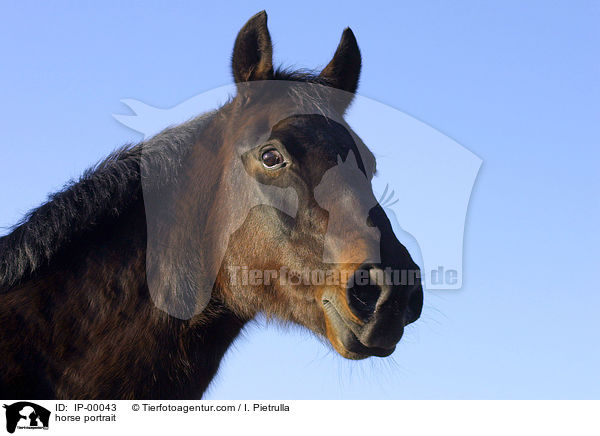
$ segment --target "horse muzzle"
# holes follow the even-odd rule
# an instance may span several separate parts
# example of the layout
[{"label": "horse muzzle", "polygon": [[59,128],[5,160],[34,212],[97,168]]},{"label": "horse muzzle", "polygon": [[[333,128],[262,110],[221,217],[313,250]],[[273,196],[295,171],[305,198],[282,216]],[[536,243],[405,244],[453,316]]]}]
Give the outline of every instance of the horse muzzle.
[{"label": "horse muzzle", "polygon": [[[419,279],[411,280],[411,274],[371,264],[363,264],[354,273],[347,284],[344,296],[341,292],[327,291],[323,294],[322,302],[326,318],[327,336],[336,350],[343,356],[350,359],[362,359],[372,356],[385,357],[393,353],[403,334],[405,326],[417,320],[421,314],[423,302],[423,290]],[[415,269],[411,271],[413,278]]]}]

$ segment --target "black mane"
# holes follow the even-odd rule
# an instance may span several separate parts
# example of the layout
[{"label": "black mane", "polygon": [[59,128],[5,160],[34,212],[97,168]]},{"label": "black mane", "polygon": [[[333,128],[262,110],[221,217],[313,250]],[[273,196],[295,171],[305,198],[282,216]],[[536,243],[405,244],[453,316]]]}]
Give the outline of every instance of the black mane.
[{"label": "black mane", "polygon": [[32,275],[40,268],[49,264],[57,252],[84,233],[102,223],[115,219],[142,195],[141,167],[147,165],[161,172],[155,176],[158,183],[166,183],[176,175],[189,147],[194,143],[213,113],[209,113],[175,127],[167,129],[147,141],[134,145],[127,145],[115,151],[102,161],[84,172],[80,178],[67,184],[64,189],[49,196],[48,201],[30,212],[5,236],[0,238],[0,293],[4,293],[17,284]]},{"label": "black mane", "polygon": [[318,75],[315,71],[306,69],[292,69],[283,67],[279,67],[274,71],[274,75],[273,79],[277,80],[298,82],[316,84],[327,86],[332,86],[331,82],[327,79]]},{"label": "black mane", "polygon": [[[141,164],[151,166],[154,171],[159,170],[154,179],[160,183],[166,183],[177,174],[177,170],[185,157],[186,151],[196,140],[204,127],[216,112],[212,112],[175,127],[169,128],[147,141],[134,145],[127,145],[115,151],[98,164],[84,172],[80,178],[67,184],[64,189],[49,196],[48,201],[30,212],[5,236],[0,238],[0,295],[34,273],[40,268],[49,264],[56,253],[80,235],[100,224],[116,218],[142,195],[141,180]],[[274,80],[305,83],[328,86],[328,80],[309,70],[294,70],[279,67],[274,72]],[[318,90],[313,88],[309,91],[302,87],[289,89],[300,105],[309,100],[314,108],[320,108],[325,100]]]}]

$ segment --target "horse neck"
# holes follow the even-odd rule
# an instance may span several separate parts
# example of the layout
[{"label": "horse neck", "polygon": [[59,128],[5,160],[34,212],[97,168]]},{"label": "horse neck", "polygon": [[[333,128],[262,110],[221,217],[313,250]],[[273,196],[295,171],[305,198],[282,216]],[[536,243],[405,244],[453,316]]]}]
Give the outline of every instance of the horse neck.
[{"label": "horse neck", "polygon": [[[136,202],[115,221],[101,225],[93,231],[83,235],[55,259],[50,268],[5,296],[0,318],[26,333],[26,337],[32,338],[31,350],[26,353],[39,361],[36,367],[47,368],[55,387],[52,396],[74,398],[137,398],[196,398],[202,394],[215,374],[222,356],[245,324],[217,299],[213,298],[204,312],[189,320],[176,319],[156,308],[149,294],[145,274],[146,250],[146,233],[143,201]],[[9,360],[20,361],[16,354],[22,344],[7,345],[7,350],[0,350]],[[23,323],[23,319],[44,320],[37,323]],[[48,354],[48,344],[53,345]]]}]

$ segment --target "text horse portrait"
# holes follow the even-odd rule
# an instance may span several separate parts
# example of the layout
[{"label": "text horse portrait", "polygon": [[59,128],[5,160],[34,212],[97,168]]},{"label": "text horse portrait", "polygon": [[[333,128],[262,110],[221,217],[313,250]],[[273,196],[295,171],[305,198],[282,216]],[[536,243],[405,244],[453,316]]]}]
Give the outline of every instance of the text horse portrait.
[{"label": "text horse portrait", "polygon": [[394,234],[389,219],[373,193],[371,182],[377,167],[373,154],[343,119],[357,89],[362,59],[352,30],[346,29],[331,60],[321,72],[311,73],[274,68],[265,11],[252,17],[238,34],[233,49],[232,70],[238,91],[220,108],[162,132],[139,144],[121,148],[31,213],[0,240],[0,395],[8,399],[189,399],[201,397],[218,370],[222,356],[247,324],[259,315],[300,326],[327,340],[341,356],[350,359],[390,356],[407,326],[419,318],[423,303],[420,270]]}]

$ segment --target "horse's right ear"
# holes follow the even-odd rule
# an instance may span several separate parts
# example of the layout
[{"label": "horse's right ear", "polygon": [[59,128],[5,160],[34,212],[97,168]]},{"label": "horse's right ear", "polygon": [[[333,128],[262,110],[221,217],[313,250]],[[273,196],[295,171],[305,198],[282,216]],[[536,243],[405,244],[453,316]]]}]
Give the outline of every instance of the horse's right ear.
[{"label": "horse's right ear", "polygon": [[269,32],[267,26],[267,15],[265,11],[262,11],[250,18],[240,31],[236,39],[233,51],[232,60],[232,70],[234,79],[236,83],[260,80],[268,80],[273,78],[272,44]]}]

